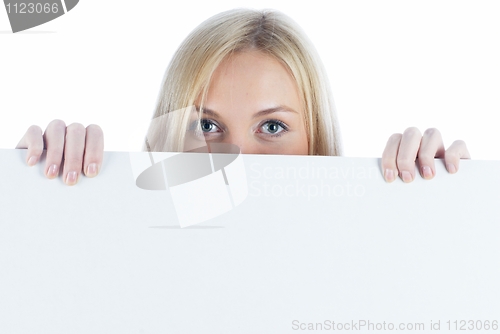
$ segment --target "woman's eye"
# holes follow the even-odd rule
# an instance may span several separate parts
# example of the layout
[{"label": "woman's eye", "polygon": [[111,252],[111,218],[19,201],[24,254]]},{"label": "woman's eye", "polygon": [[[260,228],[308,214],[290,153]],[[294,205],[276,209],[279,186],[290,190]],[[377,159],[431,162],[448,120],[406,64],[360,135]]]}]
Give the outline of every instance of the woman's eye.
[{"label": "woman's eye", "polygon": [[200,121],[201,129],[202,131],[207,133],[209,132],[213,132],[212,130],[216,129],[217,127],[215,124],[207,120],[202,120]]},{"label": "woman's eye", "polygon": [[288,131],[288,129],[283,122],[276,120],[272,120],[266,122],[261,126],[262,132],[267,134],[274,135],[278,136],[282,134],[282,132]]},{"label": "woman's eye", "polygon": [[200,121],[196,121],[191,124],[190,129],[193,130],[201,130],[204,134],[211,133],[221,132],[219,126],[214,122],[210,120],[206,119],[201,119]]},{"label": "woman's eye", "polygon": [[212,136],[222,132],[220,128],[215,122],[208,119],[200,119],[202,120],[197,120],[190,123],[188,130],[196,137],[205,137],[205,141],[207,136]]}]

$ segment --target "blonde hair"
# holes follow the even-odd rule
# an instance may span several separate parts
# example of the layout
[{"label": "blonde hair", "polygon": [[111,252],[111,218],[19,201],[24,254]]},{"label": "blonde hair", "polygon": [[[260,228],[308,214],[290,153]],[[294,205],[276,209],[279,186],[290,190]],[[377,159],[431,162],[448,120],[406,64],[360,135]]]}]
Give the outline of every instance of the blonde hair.
[{"label": "blonde hair", "polygon": [[267,10],[235,9],[220,13],[204,21],[185,39],[176,52],[166,71],[154,116],[148,132],[144,149],[150,151],[166,151],[179,152],[183,150],[183,144],[191,109],[197,99],[201,96],[202,106],[207,94],[209,82],[215,70],[222,61],[233,53],[251,49],[256,49],[276,58],[291,72],[298,86],[305,113],[305,122],[309,146],[308,155],[343,155],[339,128],[334,104],[325,70],[312,44],[297,24],[287,16],[277,11]]}]

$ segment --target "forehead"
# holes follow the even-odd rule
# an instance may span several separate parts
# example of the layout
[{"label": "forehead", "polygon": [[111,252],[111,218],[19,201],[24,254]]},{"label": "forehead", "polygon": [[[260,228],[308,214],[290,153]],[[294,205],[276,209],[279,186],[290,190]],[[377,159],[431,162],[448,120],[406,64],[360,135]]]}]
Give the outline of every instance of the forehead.
[{"label": "forehead", "polygon": [[274,57],[263,52],[252,50],[237,52],[228,57],[217,67],[211,79],[205,104],[207,108],[222,112],[232,110],[232,112],[253,112],[282,105],[287,106],[301,113],[301,101],[298,88],[295,80],[289,69]]}]

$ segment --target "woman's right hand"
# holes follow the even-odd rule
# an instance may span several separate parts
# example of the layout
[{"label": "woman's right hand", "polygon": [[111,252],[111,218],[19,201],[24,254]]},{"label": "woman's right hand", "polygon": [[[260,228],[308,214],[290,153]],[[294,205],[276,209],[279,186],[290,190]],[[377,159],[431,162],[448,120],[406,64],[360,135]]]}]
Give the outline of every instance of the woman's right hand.
[{"label": "woman's right hand", "polygon": [[76,184],[82,171],[88,177],[95,177],[99,172],[102,164],[104,147],[102,130],[99,126],[94,124],[90,125],[85,128],[82,124],[76,123],[67,126],[62,120],[53,120],[47,127],[42,136],[42,129],[38,126],[34,125],[28,128],[27,132],[17,145],[15,149],[27,149],[27,154],[26,161],[29,166],[33,166],[39,161],[44,149],[47,150],[45,169],[45,175],[50,179],[56,178],[62,166],[63,170],[63,180],[68,185],[72,185]]}]

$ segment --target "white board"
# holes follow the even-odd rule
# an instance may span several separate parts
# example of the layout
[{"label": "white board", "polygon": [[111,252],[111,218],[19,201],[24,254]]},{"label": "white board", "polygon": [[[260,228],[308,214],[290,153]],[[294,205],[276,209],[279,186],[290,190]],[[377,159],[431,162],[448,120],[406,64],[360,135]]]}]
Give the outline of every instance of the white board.
[{"label": "white board", "polygon": [[[0,150],[0,333],[296,333],[320,324],[325,332],[333,325],[338,332],[372,332],[383,326],[424,326],[420,332],[427,332],[439,325],[442,332],[462,332],[459,328],[491,326],[500,320],[500,175],[500,161],[461,161],[459,173],[447,174],[441,160],[436,160],[437,176],[428,182],[419,176],[410,185],[398,180],[391,184],[385,183],[379,170],[380,159],[301,156],[243,155],[249,193],[245,200],[226,213],[192,226],[180,228],[170,191],[141,190],[135,185],[140,163],[130,164],[133,155],[149,159],[148,153],[105,152],[101,174],[93,180],[83,177],[75,187],[64,186],[61,178],[49,180],[43,176],[43,163],[31,168],[25,165],[25,150]],[[170,157],[176,153],[155,153],[154,162]],[[194,211],[201,203],[191,203]]]}]

